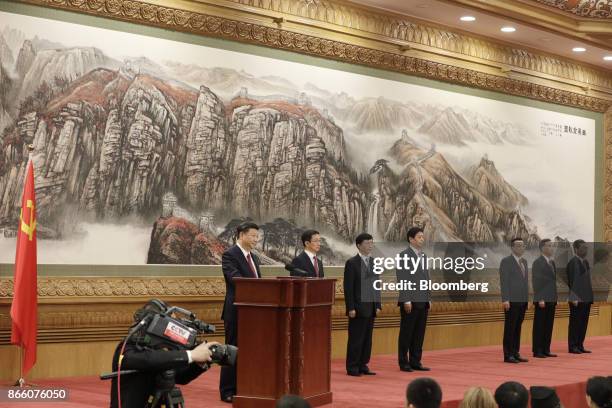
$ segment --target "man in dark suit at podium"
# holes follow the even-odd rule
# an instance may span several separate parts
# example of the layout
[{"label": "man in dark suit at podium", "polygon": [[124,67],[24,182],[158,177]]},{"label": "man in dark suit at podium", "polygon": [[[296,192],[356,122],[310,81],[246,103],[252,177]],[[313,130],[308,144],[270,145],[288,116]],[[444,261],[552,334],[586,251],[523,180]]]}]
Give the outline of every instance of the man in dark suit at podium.
[{"label": "man in dark suit at podium", "polygon": [[[429,290],[419,290],[420,281],[430,279],[427,267],[427,259],[423,251],[425,239],[423,229],[417,227],[413,227],[408,230],[407,237],[410,246],[400,254],[400,259],[406,255],[409,259],[408,268],[397,268],[396,273],[398,282],[414,282],[415,290],[406,289],[399,292],[398,304],[401,318],[398,342],[398,359],[400,370],[409,372],[414,370],[423,371],[431,370],[421,364],[422,350],[425,335],[428,313],[431,305]],[[416,268],[412,266],[418,261]],[[414,259],[414,263],[409,260]]]},{"label": "man in dark suit at podium", "polygon": [[591,305],[593,302],[593,292],[591,280],[591,269],[586,257],[588,253],[587,243],[580,239],[573,242],[573,247],[575,255],[568,263],[566,268],[568,285],[570,290],[569,297],[570,316],[569,320],[568,337],[568,341],[569,353],[575,354],[592,353],[584,348],[584,342],[586,335]]},{"label": "man in dark suit at podium", "polygon": [[[317,253],[320,251],[321,243],[321,237],[319,232],[310,228],[302,233],[301,240],[304,246],[304,251],[292,260],[291,265],[308,273],[306,277],[324,278],[323,262],[317,257]],[[293,271],[289,274],[292,276],[299,276],[303,277],[305,276],[295,274]]]},{"label": "man in dark suit at podium", "polygon": [[511,363],[527,362],[528,360],[520,356],[519,350],[520,346],[521,329],[525,313],[528,306],[528,267],[527,262],[522,256],[525,251],[525,246],[524,241],[520,238],[514,238],[511,242],[511,248],[512,254],[502,259],[500,266],[500,286],[504,311],[504,327],[503,342],[504,362]]},{"label": "man in dark suit at podium", "polygon": [[[259,228],[257,224],[250,222],[246,222],[239,225],[236,232],[237,240],[236,244],[224,252],[222,256],[222,269],[226,286],[226,293],[222,316],[224,323],[226,344],[237,345],[237,332],[238,322],[237,309],[234,304],[235,290],[234,278],[261,278],[258,257],[251,252],[259,240]],[[236,366],[223,366],[221,369],[220,384],[219,388],[222,401],[231,403],[236,392]]]},{"label": "man in dark suit at podium", "polygon": [[371,354],[373,329],[375,316],[381,311],[380,293],[373,288],[373,283],[377,276],[373,271],[373,260],[371,253],[374,245],[372,236],[366,232],[356,236],[356,243],[359,253],[346,262],[344,272],[344,292],[346,308],[346,313],[349,318],[346,366],[347,374],[351,376],[375,375],[368,367]]},{"label": "man in dark suit at podium", "polygon": [[542,239],[539,244],[541,255],[533,262],[532,269],[532,278],[534,311],[534,315],[532,339],[533,341],[532,345],[533,356],[537,358],[556,357],[558,356],[550,352],[550,348],[554,323],[557,295],[556,280],[557,272],[555,263],[552,257],[554,251],[551,239]]}]

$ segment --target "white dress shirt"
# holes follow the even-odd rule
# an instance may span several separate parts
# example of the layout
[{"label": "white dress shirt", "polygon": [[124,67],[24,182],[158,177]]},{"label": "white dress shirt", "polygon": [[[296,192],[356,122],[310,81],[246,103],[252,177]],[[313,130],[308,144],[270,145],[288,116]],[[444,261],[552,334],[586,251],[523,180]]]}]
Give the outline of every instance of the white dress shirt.
[{"label": "white dress shirt", "polygon": [[[237,241],[236,245],[239,247],[243,254],[248,265],[248,262],[249,264],[248,257],[251,253],[250,251],[246,251]],[[257,276],[258,278],[257,269],[257,268],[254,263],[252,255],[251,256],[251,261],[255,269],[255,273]]]},{"label": "white dress shirt", "polygon": [[[310,260],[313,265],[314,268],[315,266],[314,262],[315,262],[313,258],[316,257],[316,254],[311,252],[310,251],[305,249],[304,251],[308,256]],[[316,265],[316,268],[318,268],[318,265]]]}]

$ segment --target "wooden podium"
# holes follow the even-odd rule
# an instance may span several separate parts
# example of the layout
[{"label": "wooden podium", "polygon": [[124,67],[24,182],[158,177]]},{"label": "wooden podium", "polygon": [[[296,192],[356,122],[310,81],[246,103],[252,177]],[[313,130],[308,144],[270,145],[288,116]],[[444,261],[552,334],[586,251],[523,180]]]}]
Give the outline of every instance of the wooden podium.
[{"label": "wooden podium", "polygon": [[238,309],[238,343],[237,392],[232,403],[235,408],[273,408],[277,399],[286,394],[300,395],[314,407],[331,403],[332,395],[330,390],[331,374],[331,310],[335,297],[335,279],[323,279],[280,277],[259,279],[235,278],[236,289],[235,304]]}]

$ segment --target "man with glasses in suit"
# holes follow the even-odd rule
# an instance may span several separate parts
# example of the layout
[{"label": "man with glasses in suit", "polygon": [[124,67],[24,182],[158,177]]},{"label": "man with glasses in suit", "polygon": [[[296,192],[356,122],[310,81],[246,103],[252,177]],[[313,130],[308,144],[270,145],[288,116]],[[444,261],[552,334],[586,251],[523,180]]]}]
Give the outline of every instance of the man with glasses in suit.
[{"label": "man with glasses in suit", "polygon": [[[324,277],[324,273],[323,262],[317,255],[321,247],[321,236],[319,232],[312,229],[310,229],[303,232],[301,239],[305,250],[292,260],[291,265],[296,268],[300,269],[307,272],[307,277],[322,278]],[[290,276],[301,276],[292,271]]]},{"label": "man with glasses in suit", "polygon": [[534,313],[532,340],[532,345],[533,356],[536,358],[557,357],[558,356],[550,351],[557,299],[557,291],[556,282],[557,272],[556,265],[552,257],[554,250],[551,239],[542,239],[539,244],[541,255],[533,262],[532,269],[532,278]]},{"label": "man with glasses in suit", "polygon": [[584,342],[586,335],[591,305],[593,302],[593,292],[591,278],[591,268],[587,259],[588,247],[584,240],[579,239],[573,242],[573,247],[575,255],[568,263],[566,269],[568,286],[570,291],[569,296],[569,300],[570,314],[568,332],[568,343],[569,353],[574,354],[578,354],[591,353],[591,351],[584,348]]},{"label": "man with glasses in suit", "polygon": [[503,344],[504,362],[511,363],[527,362],[528,360],[522,357],[519,352],[520,346],[521,328],[528,305],[528,267],[527,262],[523,257],[525,250],[525,242],[520,238],[514,238],[511,242],[511,255],[502,259],[500,266],[500,286],[504,311],[504,325]]},{"label": "man with glasses in suit", "polygon": [[414,371],[429,371],[430,369],[421,364],[423,342],[424,342],[428,313],[431,306],[429,290],[420,290],[420,281],[431,279],[427,267],[427,257],[423,251],[425,240],[424,230],[419,227],[411,227],[406,234],[409,242],[408,248],[400,253],[400,258],[406,258],[414,260],[414,262],[408,262],[408,268],[396,268],[397,282],[412,282],[417,290],[404,289],[399,292],[398,304],[401,318],[398,342],[398,362],[401,371],[409,372]]},{"label": "man with glasses in suit", "polygon": [[376,275],[373,271],[373,260],[371,253],[374,246],[373,237],[367,233],[357,235],[355,242],[358,250],[358,254],[346,261],[344,272],[344,292],[346,308],[346,313],[349,318],[346,364],[347,376],[376,375],[368,367],[371,354],[374,319],[381,310],[380,292],[375,290],[373,286]]}]

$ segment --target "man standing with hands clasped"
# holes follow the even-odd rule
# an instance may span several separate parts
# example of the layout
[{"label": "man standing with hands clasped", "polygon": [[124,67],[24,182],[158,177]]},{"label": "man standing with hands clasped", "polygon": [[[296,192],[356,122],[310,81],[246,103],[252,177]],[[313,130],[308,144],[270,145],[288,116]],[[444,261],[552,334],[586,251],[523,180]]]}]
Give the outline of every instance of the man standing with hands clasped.
[{"label": "man standing with hands clasped", "polygon": [[504,311],[504,325],[503,344],[504,362],[511,363],[527,362],[528,360],[520,356],[519,350],[520,346],[521,329],[528,303],[528,267],[527,262],[522,256],[525,251],[525,246],[524,241],[520,238],[514,238],[511,242],[511,255],[502,259],[500,266],[500,281],[502,300]]},{"label": "man standing with hands clasped", "polygon": [[373,238],[370,234],[362,233],[356,237],[356,243],[359,253],[346,262],[344,272],[344,289],[346,312],[349,318],[346,368],[348,376],[375,375],[375,373],[369,370],[368,364],[371,356],[372,338],[375,317],[381,310],[380,292],[374,289],[373,284],[376,276],[373,271],[373,260],[371,253],[374,246]]},{"label": "man standing with hands clasped", "polygon": [[573,242],[573,247],[575,255],[568,263],[566,268],[568,285],[570,290],[569,297],[569,302],[570,314],[568,332],[568,343],[569,353],[574,354],[578,354],[591,353],[591,351],[584,348],[584,342],[586,335],[591,305],[593,302],[593,292],[591,278],[591,270],[589,262],[586,258],[588,253],[588,247],[584,240],[579,239]]},{"label": "man standing with hands clasped", "polygon": [[[415,290],[407,289],[400,291],[398,303],[401,318],[398,342],[398,361],[401,371],[429,371],[430,369],[421,365],[422,349],[425,335],[428,313],[431,305],[429,290],[420,290],[419,281],[430,279],[427,267],[427,258],[423,250],[425,239],[423,229],[419,227],[413,227],[408,230],[407,237],[410,245],[406,250],[400,253],[400,258],[413,258],[415,262],[408,260],[409,269],[400,268],[396,270],[398,282],[406,281],[413,282]],[[415,263],[417,268],[410,269]]]},{"label": "man standing with hands clasped", "polygon": [[532,352],[535,358],[557,357],[556,354],[551,353],[550,349],[555,315],[555,311],[557,300],[556,275],[557,274],[556,265],[552,258],[554,250],[551,239],[542,239],[539,244],[541,255],[533,262],[532,271],[533,300],[535,309],[534,313],[533,330],[532,336],[533,342]]}]

